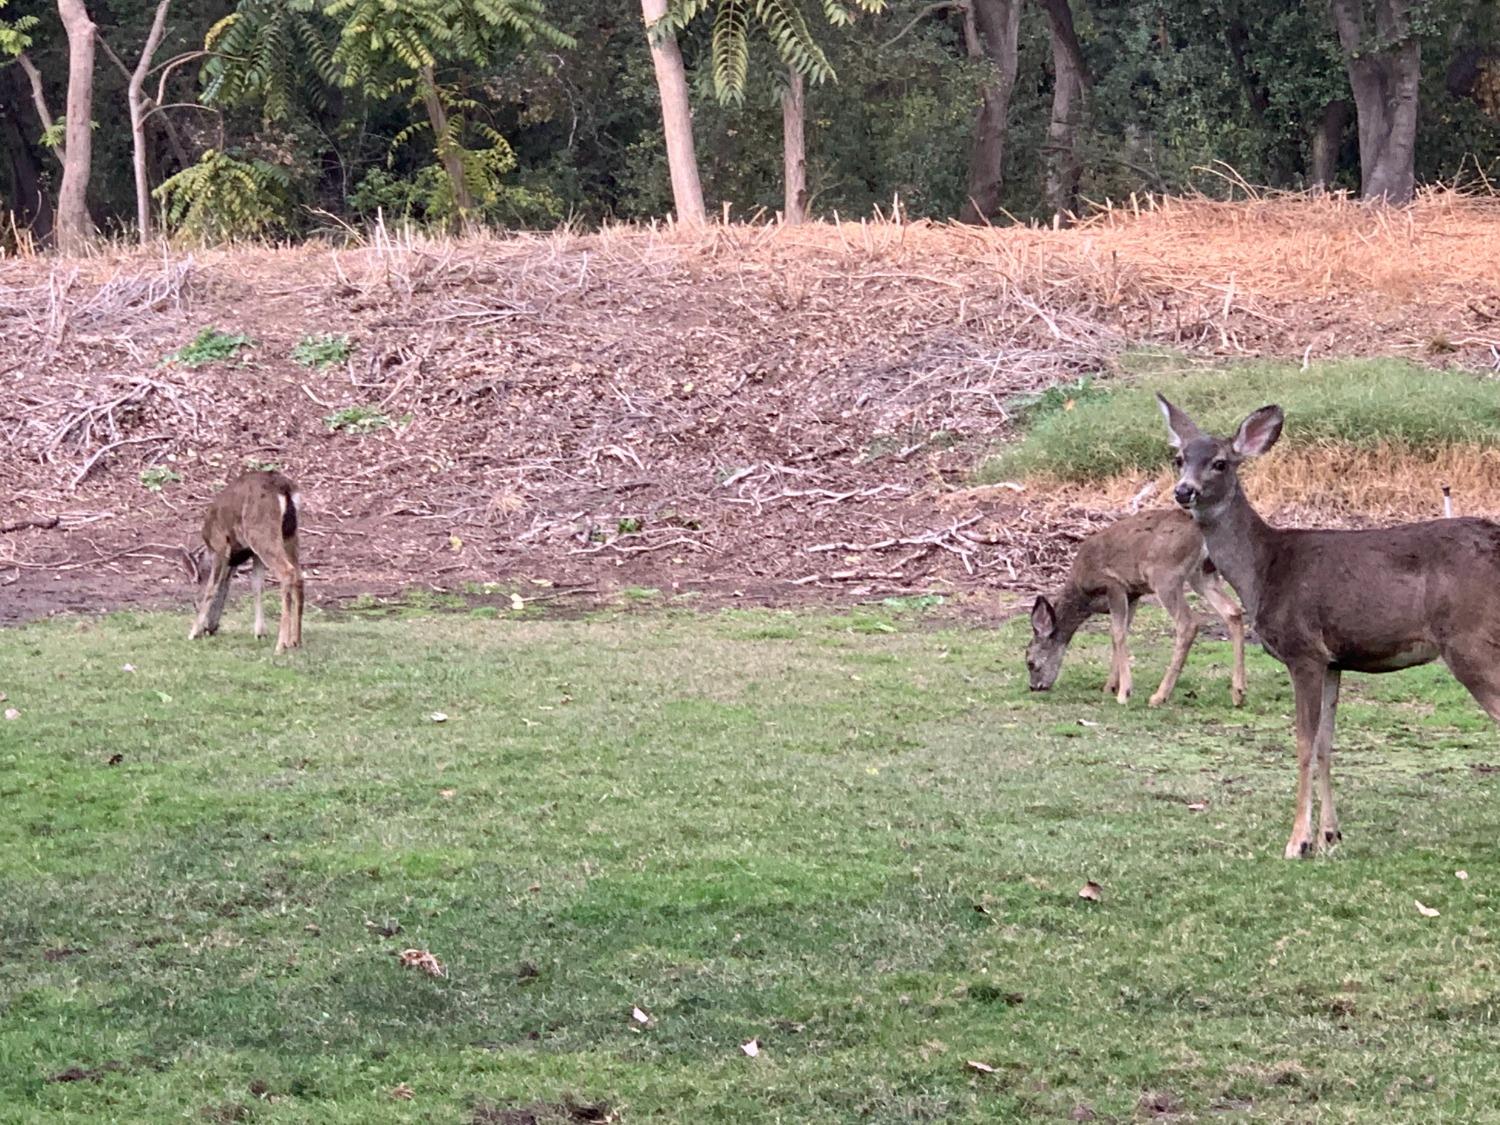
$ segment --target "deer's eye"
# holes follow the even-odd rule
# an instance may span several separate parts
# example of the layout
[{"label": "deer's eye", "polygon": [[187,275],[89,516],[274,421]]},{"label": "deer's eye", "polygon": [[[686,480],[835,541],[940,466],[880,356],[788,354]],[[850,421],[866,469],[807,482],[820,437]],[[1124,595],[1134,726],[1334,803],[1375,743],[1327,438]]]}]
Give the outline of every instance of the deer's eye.
[{"label": "deer's eye", "polygon": [[1213,470],[1217,472],[1223,472],[1227,467],[1227,462],[1224,458],[1213,461],[1212,466]]},{"label": "deer's eye", "polygon": [[1184,463],[1184,457],[1180,454],[1178,454],[1173,457],[1173,464],[1179,469],[1183,467]]}]

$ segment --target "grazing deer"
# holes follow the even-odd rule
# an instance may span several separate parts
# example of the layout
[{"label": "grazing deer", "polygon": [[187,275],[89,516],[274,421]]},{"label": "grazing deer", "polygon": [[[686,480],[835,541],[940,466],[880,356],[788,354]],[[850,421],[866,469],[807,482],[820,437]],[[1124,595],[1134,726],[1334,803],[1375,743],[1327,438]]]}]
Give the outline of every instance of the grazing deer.
[{"label": "grazing deer", "polygon": [[1132,694],[1132,680],[1126,640],[1137,598],[1154,592],[1177,626],[1170,665],[1148,705],[1155,707],[1169,699],[1195,639],[1199,622],[1186,600],[1185,587],[1190,587],[1206,600],[1226,625],[1233,646],[1232,703],[1241,706],[1245,693],[1243,614],[1225,590],[1207,555],[1203,538],[1189,516],[1170,508],[1126,517],[1083,541],[1073,561],[1067,581],[1052,600],[1039,595],[1032,609],[1033,638],[1025,653],[1032,691],[1048,691],[1056,681],[1064,654],[1076,630],[1092,615],[1108,612],[1111,618],[1112,646],[1111,670],[1104,689],[1124,705]]},{"label": "grazing deer", "polygon": [[1314,847],[1311,788],[1315,777],[1321,805],[1319,847],[1327,847],[1342,839],[1332,794],[1330,766],[1341,675],[1344,670],[1381,674],[1441,659],[1491,717],[1500,720],[1500,524],[1473,518],[1445,519],[1370,530],[1278,529],[1265,523],[1247,500],[1236,474],[1241,462],[1269,451],[1281,434],[1284,418],[1279,406],[1265,406],[1246,417],[1231,440],[1206,435],[1184,414],[1158,394],[1180,472],[1173,496],[1199,526],[1214,562],[1239,595],[1268,653],[1288,667],[1294,690],[1299,779],[1293,830],[1285,851],[1286,858],[1306,857]]},{"label": "grazing deer", "polygon": [[[298,559],[297,534],[300,498],[292,482],[277,472],[251,471],[232,481],[211,503],[205,515],[201,536],[212,561],[199,599],[197,616],[189,632],[189,640],[217,632],[227,597],[229,584],[236,569],[249,559],[252,563],[252,587],[255,598],[255,637],[266,635],[263,607],[264,570],[269,566],[281,586],[282,607],[276,652],[300,646],[303,603],[303,582]],[[187,556],[187,568],[194,581],[203,581],[201,561],[204,547]]]}]

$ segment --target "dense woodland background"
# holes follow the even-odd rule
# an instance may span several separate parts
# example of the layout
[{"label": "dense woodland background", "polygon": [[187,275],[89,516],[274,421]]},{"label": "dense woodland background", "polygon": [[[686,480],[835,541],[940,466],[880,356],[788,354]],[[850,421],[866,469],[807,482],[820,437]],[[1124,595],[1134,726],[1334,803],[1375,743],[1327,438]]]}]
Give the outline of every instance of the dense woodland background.
[{"label": "dense woodland background", "polygon": [[[1328,186],[1403,201],[1420,182],[1484,181],[1500,155],[1500,6],[1492,0],[1207,0],[867,0],[844,7],[830,0],[645,0],[644,8],[601,0],[198,0],[0,0],[0,244],[12,249],[68,243],[68,200],[91,232],[134,236],[146,220],[189,237],[299,236],[384,215],[446,225],[465,218],[524,228],[686,214],[669,175],[662,95],[645,24],[656,16],[656,45],[681,48],[702,192],[708,211],[861,215],[898,204],[907,217],[1040,220],[1133,192],[1229,194],[1245,183],[1291,189]],[[806,184],[793,196],[785,186],[784,131],[805,121]],[[84,111],[94,124],[87,135],[67,123]],[[85,165],[65,183],[68,151]]]}]

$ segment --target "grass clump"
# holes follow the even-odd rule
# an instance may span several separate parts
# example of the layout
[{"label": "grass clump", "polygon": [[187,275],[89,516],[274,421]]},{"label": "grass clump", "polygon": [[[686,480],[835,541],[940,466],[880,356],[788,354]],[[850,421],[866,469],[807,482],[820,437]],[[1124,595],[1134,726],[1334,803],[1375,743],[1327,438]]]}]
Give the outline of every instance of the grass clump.
[{"label": "grass clump", "polygon": [[191,369],[234,358],[240,350],[254,346],[253,340],[245,334],[231,334],[209,327],[201,330],[192,341],[166,357],[166,362],[175,363]]},{"label": "grass clump", "polygon": [[981,467],[980,481],[1031,477],[1098,482],[1124,473],[1161,467],[1171,453],[1154,395],[1160,390],[1210,432],[1227,435],[1249,411],[1268,403],[1280,403],[1288,417],[1282,444],[1293,448],[1332,444],[1426,454],[1457,446],[1491,446],[1500,441],[1500,385],[1461,372],[1429,370],[1395,359],[1333,361],[1303,370],[1295,363],[1262,362],[1181,373],[1149,375],[1106,392],[1091,384],[1089,394],[1074,397],[1072,408],[1038,411],[1023,441]]},{"label": "grass clump", "polygon": [[341,409],[326,416],[324,422],[330,431],[354,434],[366,434],[379,429],[391,427],[394,423],[388,416],[372,407],[358,405]]},{"label": "grass clump", "polygon": [[140,471],[138,479],[141,485],[149,491],[161,493],[167,484],[181,483],[182,477],[175,470],[162,465],[152,465]]},{"label": "grass clump", "polygon": [[347,361],[352,349],[347,335],[322,334],[305,336],[293,348],[292,357],[299,365],[318,369]]}]

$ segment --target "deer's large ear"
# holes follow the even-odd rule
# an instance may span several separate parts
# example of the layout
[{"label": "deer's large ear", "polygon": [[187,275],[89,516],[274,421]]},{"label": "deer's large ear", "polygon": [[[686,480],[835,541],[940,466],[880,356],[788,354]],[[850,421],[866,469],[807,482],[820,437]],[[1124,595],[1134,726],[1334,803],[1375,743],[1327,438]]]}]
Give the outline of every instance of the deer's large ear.
[{"label": "deer's large ear", "polygon": [[1259,409],[1247,417],[1241,424],[1232,442],[1232,449],[1235,455],[1241,457],[1254,457],[1263,454],[1271,448],[1279,438],[1285,418],[1282,409],[1276,405],[1269,405]]},{"label": "deer's large ear", "polygon": [[1158,392],[1156,398],[1166,422],[1170,444],[1179,451],[1190,441],[1201,436],[1201,431],[1184,413],[1168,401]]},{"label": "deer's large ear", "polygon": [[1053,607],[1046,597],[1039,595],[1034,603],[1031,613],[1031,622],[1034,634],[1038,638],[1050,637],[1056,630],[1056,616]]}]

